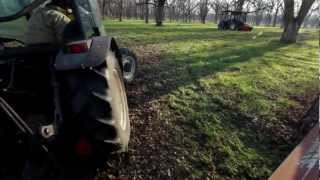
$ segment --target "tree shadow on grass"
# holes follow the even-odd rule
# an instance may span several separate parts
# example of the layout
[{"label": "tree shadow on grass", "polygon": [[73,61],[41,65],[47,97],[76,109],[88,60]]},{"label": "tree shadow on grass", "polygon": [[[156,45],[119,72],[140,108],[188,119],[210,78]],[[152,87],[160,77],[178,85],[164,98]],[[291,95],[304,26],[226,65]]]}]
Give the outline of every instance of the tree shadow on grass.
[{"label": "tree shadow on grass", "polygon": [[[149,64],[141,69],[138,75],[137,82],[129,88],[137,88],[140,86],[147,86],[148,89],[145,93],[152,99],[146,99],[147,102],[153,99],[157,99],[161,96],[168,94],[182,86],[185,86],[196,82],[201,78],[214,75],[220,72],[231,71],[240,71],[240,69],[236,66],[242,63],[250,61],[256,61],[256,57],[263,56],[265,53],[279,49],[287,45],[288,44],[283,44],[276,41],[270,41],[266,43],[257,42],[247,45],[216,49],[211,52],[208,52],[209,49],[197,49],[194,53],[191,47],[187,52],[175,53],[172,55],[167,55],[170,59],[151,64]],[[196,51],[202,51],[197,53]]]},{"label": "tree shadow on grass", "polygon": [[[195,48],[191,47],[184,51],[173,51],[172,54],[167,54],[166,57],[161,57],[162,60],[158,63],[152,63],[142,67],[143,68],[139,74],[137,82],[128,89],[136,89],[145,86],[147,90],[143,91],[143,96],[128,96],[132,106],[143,104],[147,104],[151,101],[158,100],[163,96],[170,94],[181,87],[190,85],[199,84],[199,80],[204,77],[214,78],[217,73],[224,72],[241,71],[238,65],[252,61],[264,60],[259,58],[266,53],[277,50],[288,45],[274,41],[265,42],[255,41],[247,44],[222,47],[212,50],[206,46],[199,48]],[[265,154],[263,145],[256,146],[256,141],[251,141],[250,138],[256,138],[257,133],[254,128],[250,117],[240,113],[238,110],[230,108],[217,98],[208,96],[208,102],[217,105],[218,109],[206,109],[209,104],[204,107],[193,107],[197,114],[202,114],[204,117],[189,117],[193,114],[185,114],[187,119],[192,118],[185,121],[181,127],[186,133],[195,138],[193,141],[206,144],[206,137],[201,128],[194,124],[195,121],[201,123],[199,119],[203,119],[203,121],[210,121],[210,119],[206,119],[205,116],[212,111],[223,113],[227,113],[228,117],[222,121],[226,125],[225,129],[227,129],[231,132],[236,131],[243,135],[238,138],[246,147],[255,149],[260,154]],[[215,165],[224,164],[220,161],[228,160],[228,156],[224,157],[221,154],[221,158],[214,162]],[[200,144],[200,147],[211,149],[216,146],[211,144],[204,146]],[[219,173],[228,170],[224,169],[218,169]],[[176,97],[183,99],[187,97]],[[191,164],[198,164],[200,161]],[[263,140],[257,140],[259,143]],[[260,162],[258,159],[255,163]],[[196,138],[201,137],[200,140]],[[261,174],[268,174],[264,172]]]},{"label": "tree shadow on grass", "polygon": [[[169,94],[181,87],[193,84],[198,85],[200,79],[204,77],[214,78],[215,75],[220,72],[225,72],[242,71],[237,65],[253,61],[264,61],[260,57],[269,52],[275,51],[288,45],[275,41],[265,42],[258,42],[234,48],[226,48],[209,53],[205,56],[201,53],[190,56],[186,54],[177,54],[175,57],[176,59],[160,66],[159,69],[153,72],[161,72],[159,78],[160,79],[165,79],[165,81],[160,81],[164,87],[158,87],[156,86],[149,89],[158,89],[152,92],[155,98],[157,99],[161,96]],[[253,123],[254,118],[246,114],[242,114],[239,109],[233,109],[220,100],[219,98],[213,97],[213,99],[207,101],[216,104],[221,108],[226,117],[222,120],[227,126],[223,128],[229,129],[230,132],[239,132],[239,139],[244,145],[246,147],[254,149],[259,155],[266,154],[266,147],[270,148],[270,154],[274,153],[271,149],[277,146],[280,152],[276,153],[282,157],[288,146],[283,147],[284,142],[280,138],[278,144],[275,144],[274,138],[270,138],[270,132],[265,131],[265,135],[263,132],[259,133],[255,132],[264,129],[268,129],[263,122],[257,124]],[[186,122],[191,123],[191,127],[198,129],[194,132],[202,132],[202,130],[194,126],[193,122],[198,121],[198,118],[203,119],[199,117]],[[206,109],[200,108],[195,110],[196,112],[204,115],[210,111]],[[215,163],[218,165],[218,163],[224,161],[222,157]],[[259,160],[253,160],[257,163],[264,163]],[[270,160],[267,166],[275,162]],[[220,169],[222,173],[226,169]],[[268,174],[264,168],[264,174]],[[195,138],[196,143],[200,141]],[[242,174],[246,174],[245,169]],[[205,122],[210,119],[204,119]],[[206,136],[200,135],[201,138]],[[226,160],[229,158],[225,156]],[[259,135],[264,134],[262,137]],[[211,111],[215,111],[213,108]],[[259,127],[261,125],[264,127]]]},{"label": "tree shadow on grass", "polygon": [[[118,37],[124,36],[129,47],[139,46],[143,48],[141,55],[143,62],[140,67],[137,79],[129,88],[129,99],[130,105],[135,112],[138,108],[139,113],[134,113],[133,121],[142,120],[141,124],[135,126],[136,133],[134,139],[142,139],[145,144],[156,144],[161,141],[147,141],[142,136],[154,137],[161,137],[164,142],[172,142],[167,146],[156,146],[161,151],[166,152],[174,146],[186,147],[174,141],[180,141],[183,135],[193,138],[194,142],[199,143],[200,151],[206,152],[212,150],[215,156],[209,165],[218,166],[217,172],[228,177],[233,174],[228,169],[223,167],[226,161],[236,160],[235,164],[239,166],[237,175],[247,179],[254,177],[267,177],[270,172],[270,167],[274,167],[274,164],[288,147],[281,139],[275,144],[276,138],[270,138],[271,132],[257,132],[261,129],[268,128],[266,124],[259,122],[255,124],[254,119],[250,113],[243,113],[238,109],[231,107],[217,95],[205,94],[203,99],[199,98],[194,99],[195,103],[192,107],[196,114],[178,108],[173,111],[178,116],[174,118],[178,121],[176,127],[182,128],[183,134],[170,126],[169,132],[177,132],[173,135],[169,136],[160,133],[163,128],[164,121],[156,121],[158,109],[152,109],[152,102],[162,100],[162,96],[172,94],[181,87],[199,84],[199,80],[205,77],[214,78],[218,72],[226,72],[241,71],[241,64],[259,63],[261,60],[263,65],[268,66],[264,58],[259,58],[270,52],[278,50],[288,45],[277,42],[281,32],[264,32],[263,30],[250,33],[224,31],[219,32],[213,28],[199,28],[181,29],[177,27],[169,29],[163,28],[159,29],[153,28],[148,29],[136,28],[125,28],[118,32]],[[240,145],[236,146],[227,138],[224,145],[232,149],[232,154],[220,154],[220,150],[214,149],[219,147],[215,145],[219,140],[214,138],[208,141],[208,135],[204,133],[202,125],[207,125],[209,120],[214,129],[217,123],[223,124],[222,133],[234,133],[232,137],[236,137]],[[193,167],[206,173],[211,169],[205,170],[201,157],[194,159],[198,162],[191,162]],[[146,159],[147,164],[152,163],[141,146],[133,148],[139,155]],[[218,122],[213,120],[212,113],[222,113]],[[257,154],[258,158],[250,156],[250,149]],[[189,101],[191,97],[175,97],[181,98],[182,104],[184,100]],[[260,173],[253,173],[252,167],[259,168]],[[183,115],[184,120],[179,121],[179,113]],[[150,153],[158,154],[158,150],[152,149]],[[222,138],[230,136],[228,134],[217,137]],[[150,44],[155,49],[147,49]],[[162,44],[166,49],[160,50]],[[189,155],[178,151],[186,157]],[[230,88],[230,92],[238,90]],[[191,172],[187,172],[186,177],[190,175]],[[242,162],[237,161],[243,157]],[[159,163],[165,160],[159,159]],[[195,167],[198,163],[201,167]],[[171,45],[166,46],[167,42]],[[188,153],[194,153],[187,150]],[[198,102],[204,100],[206,102]]]},{"label": "tree shadow on grass", "polygon": [[[166,155],[172,147],[181,145],[173,141],[178,140],[181,134],[171,127],[167,127],[163,121],[156,121],[158,109],[152,109],[152,102],[160,100],[162,96],[168,95],[182,87],[199,83],[199,80],[204,77],[214,78],[217,73],[222,72],[242,71],[238,65],[252,61],[264,61],[261,57],[266,53],[275,51],[288,45],[270,40],[277,38],[280,33],[276,32],[266,32],[262,34],[255,33],[221,32],[214,32],[218,30],[209,28],[201,29],[172,29],[170,30],[160,29],[169,32],[158,38],[160,32],[153,29],[149,30],[137,29],[124,29],[120,34],[130,33],[127,37],[130,41],[126,43],[131,47],[137,45],[142,46],[144,51],[150,51],[146,49],[148,45],[155,45],[155,51],[157,51],[157,45],[167,43],[182,43],[182,46],[179,44],[173,49],[166,49],[160,53],[151,51],[147,58],[144,53],[142,57],[143,61],[140,65],[138,76],[136,81],[128,87],[129,93],[129,100],[131,108],[134,112],[132,117],[135,129],[133,135],[133,140],[143,141],[143,143],[133,143],[134,155],[143,158],[146,162],[138,163],[142,167],[146,167],[154,162],[149,156],[154,154],[159,155],[158,149]],[[222,118],[223,123],[228,124],[222,129],[230,132],[235,131],[239,132],[239,141],[246,147],[255,149],[259,155],[264,153],[263,148],[271,146],[266,146],[256,147],[256,142],[249,140],[257,135],[256,128],[251,128],[252,126],[250,117],[240,113],[235,109],[231,109],[218,99],[213,98],[207,101],[214,104],[220,109],[228,109],[223,112],[230,116]],[[184,122],[180,128],[183,128],[184,133],[196,138],[201,137],[194,140],[200,144],[202,140],[205,143],[206,135],[196,133],[201,133],[201,128],[191,124],[192,128],[189,128],[185,123],[197,120],[197,117],[191,117],[190,121]],[[142,41],[130,42],[135,36],[135,34],[146,33],[149,35],[142,34]],[[158,145],[156,149],[149,147],[160,142],[157,137],[161,137],[160,139],[165,142],[171,142],[167,145]],[[195,109],[200,114],[205,114],[210,110],[215,111],[216,109],[201,109]],[[164,126],[167,128],[169,132],[177,132],[172,135],[161,134]],[[220,161],[228,160],[228,157],[212,162],[210,164],[219,165]],[[206,41],[223,41],[222,45],[213,43],[209,43],[205,45]],[[172,163],[166,159],[160,159],[155,162],[164,163],[165,167],[168,165],[164,161]],[[209,117],[200,117],[203,121],[210,120]],[[157,173],[152,175],[158,176],[160,167],[156,167]],[[147,140],[144,136],[151,137],[156,140]],[[211,144],[202,148],[215,148]],[[249,161],[254,162],[256,166],[261,161]],[[204,45],[197,46],[197,43],[204,43]],[[246,171],[248,166],[244,166],[245,168],[241,171]],[[124,167],[124,169],[130,170],[130,167]],[[190,175],[191,172],[187,172],[186,177]],[[219,173],[224,171],[219,168]],[[257,36],[255,40],[251,38]]]}]

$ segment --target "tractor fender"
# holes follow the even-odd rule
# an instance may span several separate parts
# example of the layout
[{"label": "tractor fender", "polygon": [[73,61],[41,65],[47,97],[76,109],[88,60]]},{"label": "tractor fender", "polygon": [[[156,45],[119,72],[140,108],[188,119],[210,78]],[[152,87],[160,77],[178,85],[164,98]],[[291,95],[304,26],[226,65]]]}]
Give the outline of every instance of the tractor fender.
[{"label": "tractor fender", "polygon": [[72,54],[66,53],[62,50],[59,52],[55,60],[54,66],[57,71],[63,71],[92,68],[99,66],[105,63],[107,55],[110,51],[114,52],[121,68],[122,70],[121,55],[118,46],[114,38],[107,36],[97,36],[99,37],[94,37],[91,39],[87,40],[91,45],[89,52],[76,54]]}]

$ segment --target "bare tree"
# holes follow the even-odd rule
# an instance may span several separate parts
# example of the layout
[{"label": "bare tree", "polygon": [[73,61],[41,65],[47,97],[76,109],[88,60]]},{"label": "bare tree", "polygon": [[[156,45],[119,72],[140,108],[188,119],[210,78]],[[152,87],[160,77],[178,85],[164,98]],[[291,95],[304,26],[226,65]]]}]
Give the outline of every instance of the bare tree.
[{"label": "bare tree", "polygon": [[276,3],[279,0],[269,0],[265,2],[265,7],[266,5],[265,12],[265,17],[263,17],[264,21],[266,25],[270,25],[272,24],[273,14]]},{"label": "bare tree", "polygon": [[273,0],[276,1],[275,6],[275,11],[273,19],[273,25],[271,26],[275,27],[277,23],[278,15],[281,8],[282,6],[283,8],[283,2],[279,0]]},{"label": "bare tree", "polygon": [[205,24],[206,23],[206,19],[209,11],[209,6],[208,8],[209,2],[208,0],[200,0],[199,6],[200,8],[200,12],[199,12],[201,23]]},{"label": "bare tree", "polygon": [[210,6],[211,8],[214,12],[214,17],[213,19],[215,23],[218,23],[218,21],[220,17],[222,11],[230,10],[230,8],[234,2],[230,1],[222,0],[214,0],[210,2]]},{"label": "bare tree", "polygon": [[308,13],[315,0],[303,0],[299,11],[296,17],[295,14],[295,1],[293,0],[284,0],[284,17],[283,21],[284,25],[284,30],[281,38],[281,42],[292,43],[296,42],[298,33],[301,26],[305,17]]},{"label": "bare tree", "polygon": [[103,0],[102,3],[102,12],[101,10],[102,14],[102,19],[106,18],[105,17],[106,12],[105,14],[106,2],[106,0]]},{"label": "bare tree", "polygon": [[219,15],[221,11],[221,5],[220,1],[213,1],[210,5],[214,12],[214,22],[217,23],[218,23]]},{"label": "bare tree", "polygon": [[146,9],[145,0],[139,0],[136,4],[139,8],[139,16],[141,20],[144,20],[146,16],[145,11],[146,13],[145,7]]},{"label": "bare tree", "polygon": [[242,11],[243,9],[244,3],[245,5],[246,0],[238,0],[236,1],[235,2],[235,10],[238,11]]},{"label": "bare tree", "polygon": [[149,22],[149,0],[145,0],[145,23],[148,24]]},{"label": "bare tree", "polygon": [[143,12],[141,14],[141,19],[144,19],[146,24],[150,23],[149,22],[150,8],[151,3],[153,5],[155,4],[149,1],[151,0],[141,0],[135,4],[141,8]]},{"label": "bare tree", "polygon": [[176,4],[176,0],[169,0],[168,2],[167,0],[168,6],[168,17],[169,15],[170,22],[174,20],[175,18],[176,20],[176,9],[177,11]]},{"label": "bare tree", "polygon": [[189,23],[191,23],[192,17],[192,16],[194,13],[194,12],[199,5],[200,4],[196,1],[187,0],[186,7],[187,7],[185,13],[186,21],[187,19]]},{"label": "bare tree", "polygon": [[[159,26],[167,17],[171,21],[182,21],[185,23],[189,23],[194,22],[199,19],[201,23],[206,23],[206,21],[211,21],[218,23],[222,11],[231,10],[240,10],[241,6],[242,11],[249,12],[247,20],[247,23],[258,25],[269,25],[276,26],[280,22],[282,27],[284,27],[283,19],[284,9],[284,0],[97,0],[101,6],[101,11],[105,17],[121,20],[124,18],[138,18],[146,21],[144,22],[149,23],[151,19],[156,21]],[[317,16],[316,12],[317,8],[315,4],[305,17],[301,26],[306,27],[313,27],[317,25]],[[298,10],[302,4],[302,0],[295,0],[294,7],[294,17],[298,19]]]},{"label": "bare tree", "polygon": [[[263,7],[266,7],[266,3],[265,5],[266,2],[263,0],[255,0],[255,2],[254,0],[252,4],[254,9],[254,11],[253,12],[255,16],[255,23],[256,25],[260,25],[263,19],[264,11],[267,9],[265,8]],[[261,9],[262,7],[264,8],[262,9]]]},{"label": "bare tree", "polygon": [[119,5],[118,3],[119,8],[118,6],[119,10],[119,21],[122,22],[123,8],[123,0],[119,0]]},{"label": "bare tree", "polygon": [[164,11],[166,0],[154,0],[155,8],[155,14],[156,26],[161,26],[163,25],[164,15]]},{"label": "bare tree", "polygon": [[[317,11],[319,12],[320,8],[318,3],[317,6],[316,6],[309,11],[308,15],[306,15],[306,16],[303,23],[303,27],[307,27],[307,25],[311,23],[312,20],[311,20],[313,16],[314,16]],[[318,2],[319,4],[319,1]],[[319,17],[319,14],[318,15]]]}]

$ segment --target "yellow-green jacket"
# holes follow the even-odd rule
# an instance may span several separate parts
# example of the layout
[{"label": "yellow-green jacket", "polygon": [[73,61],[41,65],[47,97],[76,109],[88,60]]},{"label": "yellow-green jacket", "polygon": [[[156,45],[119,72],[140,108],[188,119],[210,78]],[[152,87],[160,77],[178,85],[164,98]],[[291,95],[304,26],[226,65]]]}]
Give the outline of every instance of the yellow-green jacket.
[{"label": "yellow-green jacket", "polygon": [[54,6],[49,6],[45,7],[42,7],[34,12],[31,16],[28,22],[28,26],[25,35],[25,40],[28,45],[44,43],[57,44],[61,44],[62,42],[63,32],[67,24],[71,21],[69,17],[66,16],[61,8]]}]

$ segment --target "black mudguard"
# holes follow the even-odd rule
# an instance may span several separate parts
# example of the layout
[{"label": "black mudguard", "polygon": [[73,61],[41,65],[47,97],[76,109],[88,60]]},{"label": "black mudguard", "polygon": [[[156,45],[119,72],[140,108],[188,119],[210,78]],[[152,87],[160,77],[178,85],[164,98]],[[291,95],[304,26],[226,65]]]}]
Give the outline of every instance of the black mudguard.
[{"label": "black mudguard", "polygon": [[100,37],[95,37],[87,41],[92,41],[91,46],[89,52],[85,53],[77,54],[69,54],[65,53],[61,50],[58,54],[56,58],[54,66],[57,71],[64,71],[80,69],[84,69],[88,68],[97,67],[105,63],[108,51],[110,50],[114,52],[119,62],[120,67],[122,68],[121,57],[118,46],[114,38],[106,36],[98,36]]}]

